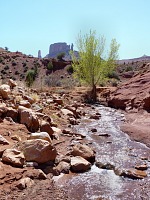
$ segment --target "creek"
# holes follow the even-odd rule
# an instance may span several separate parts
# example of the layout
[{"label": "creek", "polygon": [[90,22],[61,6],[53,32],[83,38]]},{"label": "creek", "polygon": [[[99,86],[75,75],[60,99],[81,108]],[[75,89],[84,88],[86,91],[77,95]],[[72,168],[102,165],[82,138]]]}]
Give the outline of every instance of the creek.
[{"label": "creek", "polygon": [[[111,108],[98,105],[96,105],[92,111],[90,110],[88,114],[81,119],[81,123],[74,127],[75,131],[86,135],[87,140],[89,145],[95,150],[96,154],[96,158],[94,163],[89,171],[82,173],[74,173],[62,175],[58,176],[55,180],[58,186],[62,187],[68,194],[71,200],[138,200],[150,200],[150,149],[145,145],[141,143],[135,141],[131,141],[128,135],[120,130],[120,124],[125,120],[124,116],[121,112]],[[133,168],[138,165],[145,165],[148,167],[145,171],[148,176],[142,179],[135,179],[128,177],[118,175],[120,170],[121,171]],[[101,114],[100,120],[89,119],[89,117],[93,113],[97,112]],[[97,132],[92,132],[93,127],[97,129]]]}]

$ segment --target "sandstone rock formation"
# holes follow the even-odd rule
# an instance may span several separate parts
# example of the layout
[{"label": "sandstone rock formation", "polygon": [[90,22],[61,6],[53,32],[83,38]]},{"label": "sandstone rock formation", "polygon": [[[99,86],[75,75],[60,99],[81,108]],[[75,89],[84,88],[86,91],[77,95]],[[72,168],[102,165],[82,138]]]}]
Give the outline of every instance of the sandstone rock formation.
[{"label": "sandstone rock formation", "polygon": [[149,88],[150,82],[150,72],[145,72],[147,73],[139,74],[128,81],[124,83],[120,86],[113,92],[111,94],[109,99],[108,100],[108,105],[115,108],[119,108],[125,110],[138,109],[136,110],[143,109],[144,109],[149,112],[150,110],[150,86]]},{"label": "sandstone rock formation", "polygon": [[[70,45],[68,45],[64,42],[58,42],[60,43],[55,43],[50,45],[49,52],[50,53],[46,56],[49,58],[52,58],[57,57],[58,54],[63,52],[67,54],[69,54],[70,49],[71,51]],[[72,48],[74,47],[72,46],[71,46]]]},{"label": "sandstone rock formation", "polygon": [[41,54],[41,50],[39,50],[38,53],[38,58],[42,58]]},{"label": "sandstone rock formation", "polygon": [[56,150],[48,141],[40,139],[31,139],[33,140],[28,140],[23,142],[22,145],[21,150],[23,151],[26,161],[34,161],[38,163],[44,163],[50,161],[54,161],[56,157],[57,152],[56,151]]}]

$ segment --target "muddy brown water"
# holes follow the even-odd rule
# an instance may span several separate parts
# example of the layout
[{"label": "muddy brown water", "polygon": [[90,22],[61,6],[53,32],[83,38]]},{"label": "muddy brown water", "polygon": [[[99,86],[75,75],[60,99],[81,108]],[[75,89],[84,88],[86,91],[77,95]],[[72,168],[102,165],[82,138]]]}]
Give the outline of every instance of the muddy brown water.
[{"label": "muddy brown water", "polygon": [[[87,139],[96,152],[96,160],[90,170],[84,173],[73,174],[65,175],[61,174],[60,176],[54,178],[57,185],[65,190],[68,195],[70,199],[75,200],[137,200],[150,200],[150,149],[145,145],[135,141],[131,141],[128,135],[122,132],[119,126],[124,120],[124,115],[120,112],[110,108],[102,106],[97,105],[93,111],[101,113],[101,117],[99,120],[89,119],[89,117],[92,113],[91,112],[82,118],[81,123],[73,128],[80,133],[86,134]],[[148,169],[144,171],[148,174],[144,179],[134,179],[121,176],[117,175],[114,171],[126,169],[133,168],[137,165],[141,165],[142,164],[147,164]],[[96,163],[101,163],[108,166],[111,166],[110,169],[103,169],[96,166]],[[96,128],[98,132],[91,132],[91,128]]]}]

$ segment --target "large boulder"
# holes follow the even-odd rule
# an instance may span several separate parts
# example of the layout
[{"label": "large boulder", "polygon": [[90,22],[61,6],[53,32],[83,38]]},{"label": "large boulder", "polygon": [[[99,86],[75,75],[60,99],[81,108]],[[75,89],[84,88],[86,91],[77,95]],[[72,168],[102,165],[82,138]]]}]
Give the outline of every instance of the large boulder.
[{"label": "large boulder", "polygon": [[33,139],[40,139],[48,141],[51,145],[52,142],[51,139],[48,133],[46,132],[34,132],[36,133],[31,133],[31,134],[28,139],[30,140]]},{"label": "large boulder", "polygon": [[6,84],[4,84],[0,86],[0,95],[1,95],[3,99],[8,99],[9,97],[9,95],[11,91],[10,90],[10,86]]},{"label": "large boulder", "polygon": [[71,167],[72,171],[79,172],[83,172],[88,170],[88,168],[89,170],[91,166],[90,162],[89,162],[80,156],[75,156],[77,157],[72,157],[71,160]]},{"label": "large boulder", "polygon": [[56,157],[57,153],[55,148],[52,145],[52,144],[45,140],[41,139],[31,139],[33,140],[28,140],[23,142],[21,146],[21,148],[24,154],[26,161],[34,161],[38,163],[44,163],[50,161],[54,161]]},{"label": "large boulder", "polygon": [[43,120],[40,125],[40,131],[42,132],[46,132],[51,136],[52,136],[54,132],[52,128],[49,123],[49,122]]},{"label": "large boulder", "polygon": [[117,87],[115,91],[111,92],[109,98],[107,98],[108,104],[108,106],[125,110],[138,109],[144,109],[150,112],[150,86],[149,88],[150,80],[150,71],[147,71],[142,74],[140,73],[131,78],[126,82],[124,82],[118,87]]},{"label": "large boulder", "polygon": [[6,149],[3,154],[2,157],[2,161],[12,165],[12,166],[23,167],[25,160],[25,158],[22,152],[18,150],[14,149]]},{"label": "large boulder", "polygon": [[95,154],[93,150],[89,147],[87,145],[81,144],[77,144],[73,146],[72,153],[73,156],[80,156],[89,161],[93,161],[95,158]]},{"label": "large boulder", "polygon": [[26,108],[22,106],[19,106],[18,110],[19,112],[20,122],[21,124],[25,124],[27,127],[29,131],[33,132],[38,130],[39,128],[39,122],[38,118],[34,112],[30,109]]}]

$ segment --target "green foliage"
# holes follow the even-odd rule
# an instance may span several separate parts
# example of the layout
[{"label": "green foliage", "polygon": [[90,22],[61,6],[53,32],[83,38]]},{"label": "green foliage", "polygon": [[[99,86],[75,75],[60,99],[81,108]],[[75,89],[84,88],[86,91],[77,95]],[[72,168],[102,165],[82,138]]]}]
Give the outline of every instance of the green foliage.
[{"label": "green foliage", "polygon": [[125,70],[126,72],[131,71],[133,71],[133,67],[131,66],[127,66]]},{"label": "green foliage", "polygon": [[8,47],[5,47],[5,50],[8,51],[9,50]]},{"label": "green foliage", "polygon": [[116,80],[113,80],[112,79],[111,84],[113,87],[117,87],[118,84]]},{"label": "green foliage", "polygon": [[71,74],[73,73],[73,66],[72,65],[68,65],[66,70],[67,70],[68,73]]},{"label": "green foliage", "polygon": [[50,61],[47,66],[48,71],[49,70],[53,70],[53,63]]},{"label": "green foliage", "polygon": [[60,52],[57,56],[57,59],[61,61],[61,59],[62,61],[65,56],[65,53],[63,52],[61,54]]},{"label": "green foliage", "polygon": [[26,68],[27,63],[25,62],[22,63],[24,68],[25,66]]},{"label": "green foliage", "polygon": [[12,64],[12,66],[16,66],[17,64],[13,59]]},{"label": "green foliage", "polygon": [[105,39],[106,38],[102,37],[99,39],[96,38],[96,32],[94,31],[90,31],[90,33],[83,36],[80,34],[78,37],[77,41],[77,45],[79,52],[79,59],[78,59],[74,56],[73,52],[71,53],[73,62],[73,67],[75,74],[80,80],[85,82],[89,85],[91,86],[96,85],[102,80],[107,77],[108,73],[112,72],[115,69],[116,65],[115,61],[118,57],[118,54],[117,54],[119,46],[114,38],[113,40],[112,40],[110,45],[110,49],[107,58],[104,54],[105,50]]},{"label": "green foliage", "polygon": [[3,58],[1,56],[0,58],[0,63],[4,62],[3,61]]},{"label": "green foliage", "polygon": [[109,72],[107,75],[108,78],[113,78],[117,80],[120,80],[119,76],[116,71],[111,71],[113,72]]},{"label": "green foliage", "polygon": [[116,41],[115,39],[112,39],[110,46],[109,52],[105,55],[106,50],[105,49],[105,38],[103,37],[97,38],[96,36],[96,32],[90,30],[90,33],[83,36],[80,33],[77,40],[77,46],[79,54],[79,58],[78,60],[72,51],[71,54],[73,62],[72,66],[74,70],[75,76],[76,76],[82,81],[86,83],[90,86],[92,87],[93,95],[93,101],[97,100],[96,99],[96,85],[102,81],[103,80],[108,78],[107,75],[115,69],[116,65],[115,59],[116,61],[118,57],[118,52],[119,46]]},{"label": "green foliage", "polygon": [[26,83],[28,87],[31,87],[34,81],[36,76],[35,71],[36,70],[28,70],[26,76]]}]

